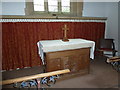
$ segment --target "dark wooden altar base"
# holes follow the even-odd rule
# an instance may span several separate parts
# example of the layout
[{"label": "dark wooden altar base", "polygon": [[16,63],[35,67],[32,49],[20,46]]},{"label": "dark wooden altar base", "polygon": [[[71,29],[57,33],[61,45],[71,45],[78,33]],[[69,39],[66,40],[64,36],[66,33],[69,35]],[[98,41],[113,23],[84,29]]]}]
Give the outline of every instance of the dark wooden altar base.
[{"label": "dark wooden altar base", "polygon": [[81,72],[87,73],[89,72],[89,68],[90,64],[89,65],[90,59],[90,48],[80,48],[82,49],[67,50],[63,51],[51,52],[45,53],[45,59],[46,65],[45,70],[46,68],[46,72],[56,71],[57,70],[70,69],[71,73],[70,71],[71,75],[77,73],[83,73]]}]

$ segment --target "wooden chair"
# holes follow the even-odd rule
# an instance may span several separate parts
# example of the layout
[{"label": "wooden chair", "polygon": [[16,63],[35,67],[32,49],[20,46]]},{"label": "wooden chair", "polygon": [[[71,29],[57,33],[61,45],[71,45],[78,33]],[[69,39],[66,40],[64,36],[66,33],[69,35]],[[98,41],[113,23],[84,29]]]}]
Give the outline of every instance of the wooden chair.
[{"label": "wooden chair", "polygon": [[[110,55],[111,56],[112,54],[112,57],[116,56],[116,54],[117,50],[115,50],[114,39],[100,39],[98,46],[97,52],[99,52],[99,54],[104,56],[109,57],[106,55]],[[105,50],[107,52],[111,52],[111,54],[104,54]]]}]

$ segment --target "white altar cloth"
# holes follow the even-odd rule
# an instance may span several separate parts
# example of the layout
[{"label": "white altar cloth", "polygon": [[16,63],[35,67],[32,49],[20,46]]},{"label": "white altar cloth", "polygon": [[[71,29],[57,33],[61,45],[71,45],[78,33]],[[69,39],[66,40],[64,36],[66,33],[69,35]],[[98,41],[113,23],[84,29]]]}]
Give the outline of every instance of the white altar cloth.
[{"label": "white altar cloth", "polygon": [[93,59],[94,59],[94,52],[95,46],[95,42],[93,41],[82,39],[69,39],[69,42],[64,42],[61,40],[46,40],[37,42],[38,48],[38,52],[42,60],[43,66],[44,64],[44,53],[47,52],[61,51],[66,50],[70,50],[74,49],[85,48],[90,47],[90,58]]}]

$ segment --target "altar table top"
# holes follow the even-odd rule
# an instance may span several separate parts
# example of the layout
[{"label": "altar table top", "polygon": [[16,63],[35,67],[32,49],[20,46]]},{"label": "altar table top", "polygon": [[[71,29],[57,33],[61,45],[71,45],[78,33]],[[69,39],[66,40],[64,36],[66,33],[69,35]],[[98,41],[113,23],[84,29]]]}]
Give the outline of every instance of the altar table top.
[{"label": "altar table top", "polygon": [[82,39],[69,39],[69,42],[65,42],[61,40],[45,40],[37,42],[38,47],[38,51],[44,65],[44,53],[47,52],[53,52],[57,51],[70,50],[74,49],[85,48],[90,47],[90,58],[93,59],[94,59],[94,52],[95,46],[95,42],[93,41]]}]

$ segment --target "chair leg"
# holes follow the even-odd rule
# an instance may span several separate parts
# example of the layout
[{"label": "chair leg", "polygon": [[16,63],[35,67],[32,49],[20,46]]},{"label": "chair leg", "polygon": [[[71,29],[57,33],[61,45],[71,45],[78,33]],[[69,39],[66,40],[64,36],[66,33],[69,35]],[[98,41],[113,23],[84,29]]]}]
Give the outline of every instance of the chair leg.
[{"label": "chair leg", "polygon": [[99,51],[99,55],[102,56],[103,56],[104,51],[103,53],[103,51]]},{"label": "chair leg", "polygon": [[113,53],[113,57],[116,56],[116,52],[115,51],[111,52]]}]

